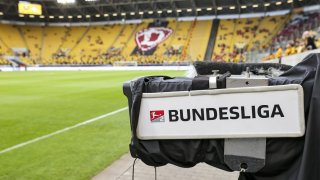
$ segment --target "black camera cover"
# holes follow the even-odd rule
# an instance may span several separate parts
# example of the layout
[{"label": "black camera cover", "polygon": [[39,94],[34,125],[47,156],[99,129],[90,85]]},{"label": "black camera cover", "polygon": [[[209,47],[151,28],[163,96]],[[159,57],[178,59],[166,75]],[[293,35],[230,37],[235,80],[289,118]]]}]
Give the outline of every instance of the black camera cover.
[{"label": "black camera cover", "polygon": [[[269,86],[292,84],[300,84],[304,90],[304,105],[306,124],[306,131],[305,136],[296,138],[267,138],[266,155],[266,162],[265,167],[256,173],[240,173],[239,179],[248,180],[320,180],[320,69],[320,54],[310,54],[301,62],[293,67],[276,64],[249,64],[252,70],[252,67],[267,68],[271,67],[280,69],[285,71],[281,76],[275,77],[269,79]],[[208,77],[182,78],[173,78],[165,76],[151,76],[140,78],[131,82],[129,87],[130,91],[127,95],[129,102],[130,120],[132,135],[131,142],[129,146],[132,157],[141,159],[146,164],[152,166],[162,166],[168,163],[181,167],[193,167],[198,163],[203,162],[213,166],[228,171],[232,171],[224,162],[224,139],[205,139],[163,140],[139,140],[136,135],[136,130],[138,122],[142,93],[200,90],[209,88],[209,84]],[[218,69],[224,76],[218,79],[218,88],[225,88],[225,78],[231,74],[239,74],[247,69],[248,64],[239,64],[231,63],[225,64],[221,63],[205,62],[205,66],[195,63],[195,67],[199,74],[207,74]]]}]

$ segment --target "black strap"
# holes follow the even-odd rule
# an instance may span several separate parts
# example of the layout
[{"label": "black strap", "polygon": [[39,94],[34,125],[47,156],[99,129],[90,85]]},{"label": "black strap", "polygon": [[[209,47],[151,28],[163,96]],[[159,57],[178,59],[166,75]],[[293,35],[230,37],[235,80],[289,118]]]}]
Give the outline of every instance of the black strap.
[{"label": "black strap", "polygon": [[135,166],[135,164],[137,159],[136,157],[133,163],[132,170],[132,180],[134,180],[134,176],[135,170],[134,172]]},{"label": "black strap", "polygon": [[191,87],[192,89],[190,90],[201,90],[208,89],[209,87],[209,77],[195,77],[192,81],[192,87]]}]

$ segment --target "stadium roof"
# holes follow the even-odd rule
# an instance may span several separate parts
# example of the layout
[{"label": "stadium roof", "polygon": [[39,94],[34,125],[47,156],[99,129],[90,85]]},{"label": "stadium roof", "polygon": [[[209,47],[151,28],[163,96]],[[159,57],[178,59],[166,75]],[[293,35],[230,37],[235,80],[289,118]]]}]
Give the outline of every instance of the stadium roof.
[{"label": "stadium roof", "polygon": [[[23,0],[33,3],[42,5],[42,15],[23,15],[18,13],[18,0],[0,0],[0,20],[26,21],[29,22],[77,22],[100,21],[104,21],[153,18],[179,17],[192,16],[220,15],[229,14],[257,13],[281,10],[290,10],[296,8],[318,4],[319,4],[319,0],[28,0]],[[72,3],[57,3],[62,1],[66,2],[71,1],[75,1]]]}]

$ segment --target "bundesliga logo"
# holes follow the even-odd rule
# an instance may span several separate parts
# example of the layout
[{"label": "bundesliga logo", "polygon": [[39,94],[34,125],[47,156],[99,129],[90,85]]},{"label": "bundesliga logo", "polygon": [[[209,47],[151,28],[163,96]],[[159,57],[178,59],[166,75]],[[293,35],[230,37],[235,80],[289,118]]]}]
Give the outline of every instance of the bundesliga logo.
[{"label": "bundesliga logo", "polygon": [[154,111],[150,111],[150,121],[153,122],[163,122],[165,121],[164,114],[164,110],[152,110]]}]

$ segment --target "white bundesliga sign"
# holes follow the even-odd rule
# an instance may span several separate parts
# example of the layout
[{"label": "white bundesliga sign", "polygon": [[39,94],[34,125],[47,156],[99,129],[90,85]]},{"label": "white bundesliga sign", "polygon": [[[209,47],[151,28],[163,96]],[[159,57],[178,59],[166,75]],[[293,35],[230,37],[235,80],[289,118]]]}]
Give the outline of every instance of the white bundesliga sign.
[{"label": "white bundesliga sign", "polygon": [[146,140],[153,139],[194,139],[217,138],[246,138],[269,137],[296,137],[303,136],[305,130],[304,113],[303,90],[300,85],[282,85],[280,86],[267,86],[240,88],[220,89],[211,90],[189,91],[154,93],[144,93],[141,104],[137,132],[138,138]]}]

